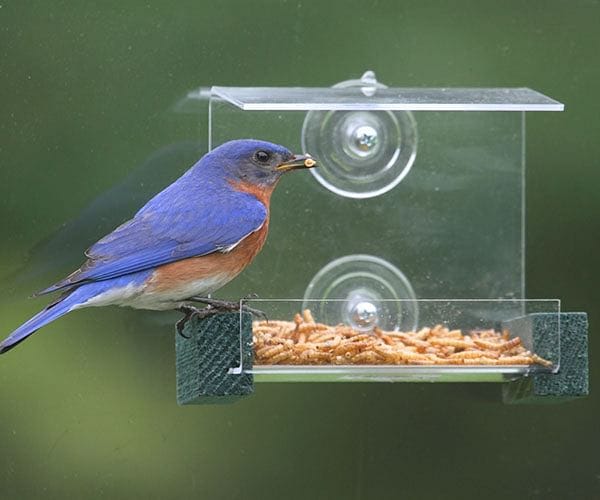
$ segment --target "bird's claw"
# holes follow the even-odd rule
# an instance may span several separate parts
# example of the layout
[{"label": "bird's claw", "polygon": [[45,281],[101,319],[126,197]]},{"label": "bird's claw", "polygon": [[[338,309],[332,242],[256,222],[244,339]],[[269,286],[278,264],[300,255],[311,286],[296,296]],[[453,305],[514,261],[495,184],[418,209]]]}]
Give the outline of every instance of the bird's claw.
[{"label": "bird's claw", "polygon": [[184,317],[177,321],[176,325],[176,329],[179,335],[184,338],[189,339],[190,337],[185,335],[183,332],[186,324],[193,318],[203,319],[218,313],[218,311],[213,311],[211,306],[201,309],[188,305],[184,305],[176,309],[184,313]]},{"label": "bird's claw", "polygon": [[263,311],[258,309],[252,308],[244,304],[242,304],[242,312],[246,312],[251,314],[255,317],[262,319],[268,322],[268,318],[267,314]]},{"label": "bird's claw", "polygon": [[176,326],[177,333],[182,337],[188,339],[191,337],[184,335],[183,331],[188,321],[192,318],[195,313],[199,311],[197,308],[189,306],[180,306],[177,310],[184,313],[184,315],[181,319],[177,321]]},{"label": "bird's claw", "polygon": [[242,304],[242,310],[251,314],[256,317],[264,320],[268,322],[268,316],[264,311],[247,306],[245,303],[247,301],[258,299],[259,297],[257,293],[250,293],[242,298],[241,302]]}]

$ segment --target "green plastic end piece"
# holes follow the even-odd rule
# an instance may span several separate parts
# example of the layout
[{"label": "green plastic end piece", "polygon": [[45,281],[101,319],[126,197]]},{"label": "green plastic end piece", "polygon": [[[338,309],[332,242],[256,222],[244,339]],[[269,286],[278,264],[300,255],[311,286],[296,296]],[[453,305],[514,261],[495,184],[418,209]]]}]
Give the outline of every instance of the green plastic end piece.
[{"label": "green plastic end piece", "polygon": [[558,403],[588,396],[589,390],[588,359],[588,322],[586,313],[560,313],[560,340],[556,343],[556,330],[557,314],[533,314],[507,322],[503,325],[513,331],[524,332],[525,336],[531,335],[533,351],[549,359],[556,359],[556,353],[550,351],[560,349],[560,365],[557,373],[536,373],[503,385],[503,399],[505,403],[523,404]]},{"label": "green plastic end piece", "polygon": [[[200,404],[231,403],[254,392],[253,374],[244,373],[243,369],[252,368],[253,355],[252,346],[252,319],[250,314],[226,313],[199,320],[193,317],[185,326],[183,333],[188,339],[176,333],[176,358],[177,400],[179,405]],[[242,323],[240,330],[240,319]]]}]

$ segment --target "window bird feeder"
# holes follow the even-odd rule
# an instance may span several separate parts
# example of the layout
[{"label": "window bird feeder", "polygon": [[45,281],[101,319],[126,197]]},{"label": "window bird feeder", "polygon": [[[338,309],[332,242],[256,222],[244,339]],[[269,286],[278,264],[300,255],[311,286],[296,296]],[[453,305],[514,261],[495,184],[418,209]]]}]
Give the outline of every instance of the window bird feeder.
[{"label": "window bird feeder", "polygon": [[178,108],[193,109],[203,99],[208,101],[209,148],[238,137],[262,138],[317,157],[320,167],[287,180],[282,197],[275,196],[272,203],[272,230],[262,258],[241,277],[245,288],[272,299],[253,300],[250,305],[265,312],[270,321],[253,320],[246,314],[226,314],[187,324],[189,339],[177,336],[177,390],[181,405],[250,394],[254,382],[283,381],[452,381],[504,382],[505,401],[563,400],[587,394],[587,319],[585,313],[563,313],[558,299],[526,300],[524,267],[525,173],[525,112],[563,111],[564,105],[529,88],[392,88],[378,82],[373,72],[366,72],[361,79],[339,83],[331,88],[215,87],[190,93]]}]

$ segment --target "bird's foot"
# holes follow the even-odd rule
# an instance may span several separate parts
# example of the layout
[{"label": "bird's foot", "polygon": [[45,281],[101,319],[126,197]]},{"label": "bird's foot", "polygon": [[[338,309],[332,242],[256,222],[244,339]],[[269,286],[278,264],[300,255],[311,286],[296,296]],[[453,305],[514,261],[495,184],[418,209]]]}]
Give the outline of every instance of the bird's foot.
[{"label": "bird's foot", "polygon": [[[206,309],[210,309],[211,315],[219,313],[232,312],[246,312],[251,314],[256,317],[268,320],[267,316],[263,311],[250,307],[243,302],[248,299],[246,297],[239,302],[233,301],[228,301],[217,299],[202,297],[190,297],[188,301],[203,303],[208,307],[199,311],[205,311]],[[250,298],[255,298],[254,293]]]},{"label": "bird's foot", "polygon": [[183,305],[176,309],[185,314],[176,324],[176,329],[179,335],[184,338],[188,339],[191,338],[183,334],[184,329],[186,324],[193,318],[202,319],[218,313],[218,311],[213,311],[212,307],[208,306],[202,309],[187,305]]}]

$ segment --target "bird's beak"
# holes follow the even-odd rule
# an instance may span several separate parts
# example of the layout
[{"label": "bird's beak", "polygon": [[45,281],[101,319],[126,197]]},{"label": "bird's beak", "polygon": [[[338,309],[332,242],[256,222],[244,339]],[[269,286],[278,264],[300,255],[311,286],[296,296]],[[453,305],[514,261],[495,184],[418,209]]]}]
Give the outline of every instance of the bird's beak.
[{"label": "bird's beak", "polygon": [[296,169],[312,168],[317,166],[316,160],[308,154],[304,155],[294,155],[292,159],[283,163],[276,167],[276,170],[284,172]]}]

